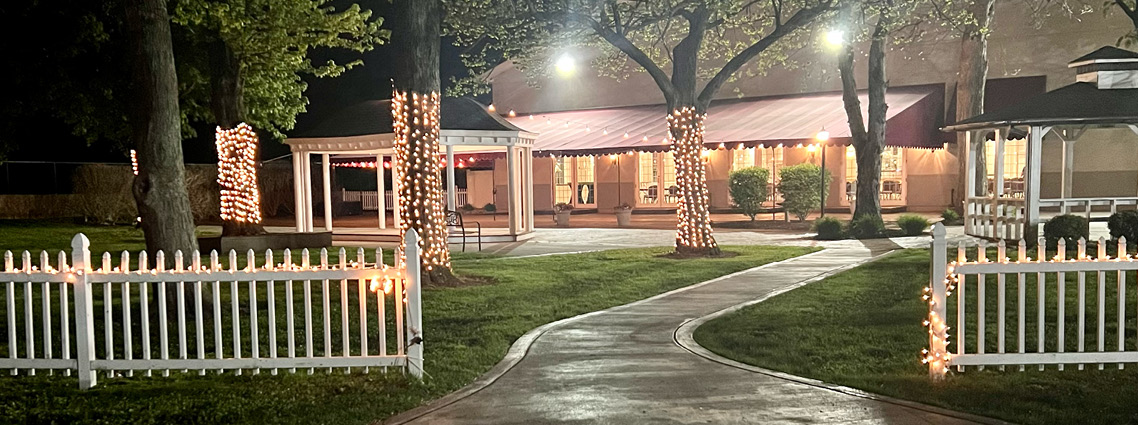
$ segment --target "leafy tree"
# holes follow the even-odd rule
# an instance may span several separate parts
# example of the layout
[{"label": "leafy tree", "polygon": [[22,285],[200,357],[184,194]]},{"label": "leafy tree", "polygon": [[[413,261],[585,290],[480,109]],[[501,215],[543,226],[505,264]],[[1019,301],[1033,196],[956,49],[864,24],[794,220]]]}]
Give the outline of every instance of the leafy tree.
[{"label": "leafy tree", "polygon": [[750,167],[730,172],[728,181],[730,195],[734,203],[741,209],[742,213],[754,221],[768,195],[769,170],[758,167]]},{"label": "leafy tree", "polygon": [[1138,1],[1134,0],[1029,0],[1028,3],[1034,15],[1037,20],[1049,16],[1054,12],[1073,18],[1083,14],[1099,12],[1106,16],[1119,11],[1132,23],[1132,27],[1118,38],[1116,44],[1125,47],[1138,46]]},{"label": "leafy tree", "polygon": [[[195,230],[184,178],[184,169],[180,130],[181,117],[178,104],[178,90],[169,17],[165,0],[127,0],[125,6],[128,39],[131,44],[133,100],[130,104],[130,123],[134,144],[138,150],[139,171],[132,186],[148,250],[154,252],[161,250],[170,253],[180,250],[187,253],[197,249]],[[173,254],[166,258],[172,261]]]},{"label": "leafy tree", "polygon": [[426,282],[443,283],[455,280],[451,267],[441,175],[439,147],[439,110],[441,101],[439,68],[441,43],[442,9],[441,0],[399,0],[397,4],[404,29],[396,33],[395,40],[403,54],[400,64],[400,73],[395,80],[395,91],[392,102],[395,137],[395,149],[402,178],[399,196],[404,206],[401,210],[401,237],[405,237],[406,230],[414,229],[420,238],[422,273]]},{"label": "leafy tree", "polygon": [[619,77],[634,69],[646,72],[660,89],[670,111],[668,121],[670,138],[676,163],[677,184],[681,188],[677,228],[676,251],[683,253],[713,254],[719,251],[710,227],[705,174],[700,156],[707,108],[723,86],[756,60],[762,64],[783,60],[780,50],[812,23],[836,10],[837,0],[618,0],[484,1],[449,0],[447,22],[460,45],[470,46],[468,61],[474,75],[483,75],[502,59],[514,61],[520,68],[547,74],[555,62],[556,51],[568,48],[594,49],[602,53],[594,63],[602,74]]},{"label": "leafy tree", "polygon": [[[917,0],[846,0],[843,5],[838,22],[850,39],[844,43],[839,58],[839,69],[843,95],[843,104],[848,120],[857,166],[856,196],[854,217],[869,216],[880,218],[880,195],[881,155],[885,146],[887,104],[885,98],[888,82],[885,61],[887,47],[891,43],[903,44],[917,41],[922,33],[922,26],[955,22],[960,19],[953,11],[954,3],[935,3],[930,8],[928,2]],[[855,69],[855,41],[867,37],[870,44],[868,54],[868,119],[863,116],[861,102],[858,96]],[[986,73],[986,59],[983,59],[983,73],[979,77],[981,94],[976,101],[982,101],[983,80]]]},{"label": "leafy tree", "polygon": [[[819,183],[822,176],[822,170],[820,166],[808,163],[783,167],[780,172],[778,188],[784,199],[783,206],[788,212],[795,215],[800,221],[804,221],[812,210],[823,202],[826,194]],[[833,176],[826,170],[824,176],[827,188]]]},{"label": "leafy tree", "polygon": [[[186,31],[187,42],[192,48],[182,50],[182,102],[189,120],[215,122],[220,129],[232,129],[245,121],[282,139],[284,131],[293,128],[297,114],[304,112],[308,102],[304,94],[307,85],[300,77],[305,74],[334,78],[362,61],[313,65],[307,55],[313,48],[340,48],[360,52],[369,50],[386,39],[387,33],[379,28],[381,20],[371,18],[371,12],[354,4],[343,11],[337,11],[324,0],[181,0],[175,6],[173,20]],[[257,214],[256,220],[226,220],[223,227],[223,234],[232,235],[264,233]]]}]

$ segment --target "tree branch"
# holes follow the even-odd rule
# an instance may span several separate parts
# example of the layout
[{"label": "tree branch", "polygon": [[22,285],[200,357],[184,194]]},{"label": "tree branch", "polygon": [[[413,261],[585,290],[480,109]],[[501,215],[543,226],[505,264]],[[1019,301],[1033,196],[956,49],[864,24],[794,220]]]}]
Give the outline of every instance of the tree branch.
[{"label": "tree branch", "polygon": [[770,33],[742,51],[730,60],[712,77],[698,96],[698,104],[706,107],[726,81],[743,66],[768,48],[781,38],[804,26],[818,16],[822,14],[833,10],[832,3],[826,2],[815,7],[801,9],[785,22],[775,27]]},{"label": "tree branch", "polygon": [[567,13],[570,17],[592,28],[595,32],[609,43],[626,54],[631,59],[643,68],[651,76],[663,93],[666,99],[670,102],[675,97],[675,90],[667,74],[642,50],[633,43],[623,34],[618,33],[589,17],[575,13]]}]

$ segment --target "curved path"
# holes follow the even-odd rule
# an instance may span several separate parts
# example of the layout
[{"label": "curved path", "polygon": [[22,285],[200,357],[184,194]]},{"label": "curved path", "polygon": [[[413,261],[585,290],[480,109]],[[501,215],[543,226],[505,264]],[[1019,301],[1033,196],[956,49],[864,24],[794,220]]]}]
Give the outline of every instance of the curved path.
[{"label": "curved path", "polygon": [[883,239],[877,247],[841,245],[820,252],[743,271],[635,303],[556,322],[531,332],[516,343],[505,361],[472,386],[430,404],[389,419],[386,423],[440,424],[532,424],[565,423],[660,424],[725,423],[929,423],[942,424],[973,423],[966,419],[983,420],[919,405],[886,401],[779,375],[750,370],[695,355],[675,342],[677,329],[691,320],[805,284],[861,263],[899,246]]}]

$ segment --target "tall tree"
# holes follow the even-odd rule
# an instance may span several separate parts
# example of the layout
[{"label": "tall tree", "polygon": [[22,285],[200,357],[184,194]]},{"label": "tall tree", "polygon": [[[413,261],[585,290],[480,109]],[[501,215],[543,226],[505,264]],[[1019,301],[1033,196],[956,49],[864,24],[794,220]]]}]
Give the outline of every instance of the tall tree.
[{"label": "tall tree", "polygon": [[130,0],[125,2],[125,14],[132,51],[134,95],[130,107],[130,123],[134,143],[138,152],[139,171],[133,186],[134,192],[148,251],[162,250],[169,253],[179,250],[187,253],[197,248],[194,225],[184,179],[184,170],[180,128],[181,118],[178,103],[178,89],[169,20],[165,0]]},{"label": "tall tree", "polygon": [[440,80],[439,71],[443,6],[440,0],[398,0],[403,28],[395,34],[395,40],[402,53],[391,104],[395,136],[395,149],[401,182],[399,189],[401,223],[400,234],[403,239],[410,228],[419,234],[422,270],[427,282],[444,283],[454,279],[451,268],[442,186],[439,148]]},{"label": "tall tree", "polygon": [[[956,86],[956,117],[958,121],[982,114],[984,110],[984,100],[988,70],[988,61],[987,52],[989,35],[995,12],[995,0],[973,0],[965,3],[961,33],[960,58]],[[961,133],[957,136],[959,170],[958,174],[960,182],[957,186],[962,198],[967,196],[967,165],[969,161],[965,156],[965,148],[964,137],[970,137],[974,142],[982,142],[973,146],[976,159],[974,192],[979,195],[985,195],[987,191],[987,176],[985,152],[983,141],[985,136],[982,131],[975,131],[968,135]]]},{"label": "tall tree", "polygon": [[[188,44],[196,48],[182,54],[188,58],[181,74],[188,80],[184,85],[183,103],[192,119],[215,122],[219,128],[218,137],[219,155],[223,162],[241,163],[251,152],[233,148],[249,145],[243,142],[231,142],[242,132],[232,130],[242,123],[247,122],[283,138],[282,130],[292,129],[297,114],[304,111],[308,101],[303,94],[307,86],[300,78],[304,74],[335,78],[361,61],[338,64],[332,61],[316,67],[307,56],[313,48],[340,48],[360,52],[369,50],[386,39],[387,33],[379,28],[381,20],[371,18],[371,12],[353,4],[341,12],[329,5],[330,0],[181,0],[175,9],[174,21],[187,30]],[[264,233],[256,199],[242,199],[222,207],[223,233],[229,235]],[[257,197],[258,189],[235,190],[232,178],[220,181],[226,193],[243,193],[242,198]]]},{"label": "tall tree", "polygon": [[448,10],[448,24],[461,44],[473,46],[469,63],[475,65],[474,74],[480,75],[500,59],[512,60],[524,67],[535,65],[550,69],[557,49],[575,46],[595,48],[608,54],[595,62],[603,74],[621,75],[630,61],[651,77],[661,91],[669,109],[667,121],[680,195],[677,217],[676,252],[686,254],[711,255],[720,251],[711,230],[705,172],[700,156],[704,146],[703,134],[709,105],[726,83],[735,78],[737,73],[757,59],[781,60],[778,43],[796,34],[813,22],[836,9],[837,0],[782,0],[764,1],[742,0],[622,0],[486,1],[474,2],[453,0]]}]

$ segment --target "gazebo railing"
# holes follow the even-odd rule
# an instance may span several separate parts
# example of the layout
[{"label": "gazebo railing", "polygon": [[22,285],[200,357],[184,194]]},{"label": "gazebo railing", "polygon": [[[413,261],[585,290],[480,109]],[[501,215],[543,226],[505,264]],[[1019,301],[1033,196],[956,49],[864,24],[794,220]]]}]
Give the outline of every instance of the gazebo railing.
[{"label": "gazebo railing", "polygon": [[1066,214],[1081,213],[1090,219],[1095,206],[1104,206],[1109,207],[1109,213],[1112,214],[1118,211],[1118,206],[1133,206],[1138,207],[1138,197],[1116,197],[1108,198],[1105,197],[1101,198],[1066,198],[1040,199],[1040,207],[1059,207],[1059,214]]},{"label": "gazebo railing", "polygon": [[1010,239],[1021,239],[1024,234],[1025,217],[1024,210],[1026,203],[1025,199],[1021,198],[999,197],[991,196],[989,197],[969,197],[965,205],[966,211],[966,234],[987,238]]}]

